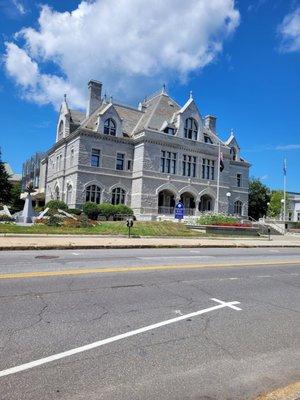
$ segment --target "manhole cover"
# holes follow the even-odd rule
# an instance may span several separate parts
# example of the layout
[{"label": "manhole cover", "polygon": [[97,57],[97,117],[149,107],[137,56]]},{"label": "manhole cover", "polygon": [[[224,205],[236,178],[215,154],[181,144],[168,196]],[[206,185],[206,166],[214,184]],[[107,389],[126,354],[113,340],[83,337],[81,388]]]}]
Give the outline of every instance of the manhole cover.
[{"label": "manhole cover", "polygon": [[59,258],[59,256],[49,255],[41,255],[39,256],[34,257],[37,259],[54,259]]}]

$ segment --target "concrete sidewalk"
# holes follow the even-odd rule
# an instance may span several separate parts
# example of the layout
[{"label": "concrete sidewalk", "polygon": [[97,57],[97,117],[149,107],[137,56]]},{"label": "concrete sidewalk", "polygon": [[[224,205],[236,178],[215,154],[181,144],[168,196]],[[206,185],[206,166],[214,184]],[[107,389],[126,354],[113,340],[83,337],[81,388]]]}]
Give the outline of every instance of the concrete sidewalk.
[{"label": "concrete sidewalk", "polygon": [[213,248],[220,247],[233,248],[240,247],[244,248],[261,247],[300,247],[300,235],[273,236],[270,242],[267,238],[187,238],[164,238],[160,237],[150,238],[151,237],[141,238],[111,237],[98,236],[52,235],[11,235],[0,237],[0,250],[22,250],[45,249],[85,249],[89,248],[93,249],[108,248],[163,248],[182,247],[180,248],[199,247]]}]

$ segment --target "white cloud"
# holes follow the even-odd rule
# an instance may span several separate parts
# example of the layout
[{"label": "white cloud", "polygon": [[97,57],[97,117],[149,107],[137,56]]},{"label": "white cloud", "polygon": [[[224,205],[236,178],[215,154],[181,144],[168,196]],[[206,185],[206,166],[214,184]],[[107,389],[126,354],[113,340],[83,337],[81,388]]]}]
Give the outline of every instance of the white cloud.
[{"label": "white cloud", "polygon": [[270,179],[269,178],[269,175],[266,174],[260,177],[260,179],[261,181],[266,180]]},{"label": "white cloud", "polygon": [[[12,43],[7,43],[6,70],[25,91],[25,96],[39,103],[51,103],[57,106],[58,99],[61,99],[64,92],[68,92],[68,98],[76,105],[85,106],[86,83],[91,78],[101,80],[109,91],[126,99],[141,97],[149,90],[159,87],[161,83],[176,79],[183,80],[187,78],[189,73],[200,70],[215,59],[222,49],[223,41],[234,32],[239,23],[239,13],[235,6],[235,0],[191,0],[184,2],[180,0],[154,0],[150,2],[143,0],[96,0],[92,2],[82,1],[73,12],[58,12],[45,5],[41,7],[38,29],[24,28],[16,36],[16,40],[21,39],[24,46],[19,47]],[[21,62],[17,61],[20,56]]]},{"label": "white cloud", "polygon": [[280,145],[276,146],[276,150],[284,151],[289,150],[295,150],[300,149],[300,144],[289,144],[287,145]]},{"label": "white cloud", "polygon": [[20,14],[24,15],[26,14],[26,10],[24,6],[20,1],[16,0],[12,0],[12,2]]},{"label": "white cloud", "polygon": [[281,39],[280,50],[283,52],[295,52],[300,51],[300,7],[294,10],[294,11],[287,15],[286,15],[278,29]]}]

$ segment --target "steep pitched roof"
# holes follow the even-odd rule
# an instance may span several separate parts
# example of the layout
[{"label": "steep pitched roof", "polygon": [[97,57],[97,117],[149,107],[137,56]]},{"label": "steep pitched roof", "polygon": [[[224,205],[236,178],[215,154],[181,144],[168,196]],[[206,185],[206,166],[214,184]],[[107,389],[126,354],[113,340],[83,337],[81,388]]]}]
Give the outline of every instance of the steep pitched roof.
[{"label": "steep pitched roof", "polygon": [[166,94],[165,93],[161,93],[147,101],[143,102],[144,114],[135,128],[135,132],[137,132],[147,128],[156,130],[160,130],[161,127],[165,121],[171,121],[173,116],[180,108],[177,103]]}]

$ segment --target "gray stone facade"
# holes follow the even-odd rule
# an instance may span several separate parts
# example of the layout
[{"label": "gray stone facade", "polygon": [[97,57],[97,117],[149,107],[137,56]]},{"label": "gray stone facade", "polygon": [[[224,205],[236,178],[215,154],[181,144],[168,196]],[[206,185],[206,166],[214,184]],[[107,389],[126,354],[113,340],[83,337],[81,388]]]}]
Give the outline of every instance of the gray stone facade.
[{"label": "gray stone facade", "polygon": [[[95,81],[89,81],[89,102],[86,114],[69,109],[66,98],[61,107],[57,127],[56,142],[43,162],[46,170],[46,202],[52,199],[61,199],[68,203],[69,207],[81,207],[88,199],[98,202],[124,203],[131,207],[138,219],[155,219],[159,215],[173,215],[175,203],[181,200],[185,203],[186,215],[194,215],[202,212],[219,210],[226,213],[248,215],[248,185],[250,164],[240,157],[240,149],[233,134],[227,141],[222,141],[216,133],[216,118],[212,116],[202,117],[192,97],[181,107],[163,90],[140,103],[138,109],[118,104],[101,96],[102,85]],[[218,155],[221,150],[225,169],[220,174],[219,197],[219,208],[217,204]]]}]

